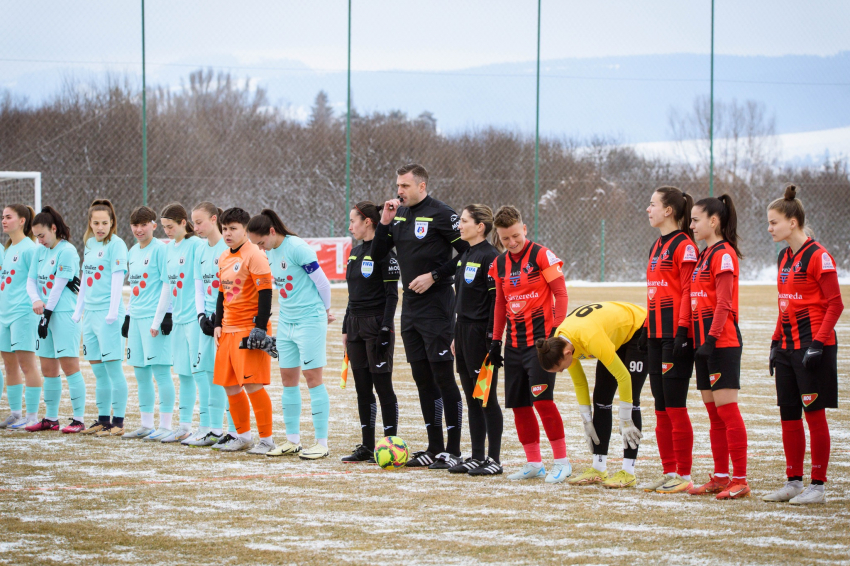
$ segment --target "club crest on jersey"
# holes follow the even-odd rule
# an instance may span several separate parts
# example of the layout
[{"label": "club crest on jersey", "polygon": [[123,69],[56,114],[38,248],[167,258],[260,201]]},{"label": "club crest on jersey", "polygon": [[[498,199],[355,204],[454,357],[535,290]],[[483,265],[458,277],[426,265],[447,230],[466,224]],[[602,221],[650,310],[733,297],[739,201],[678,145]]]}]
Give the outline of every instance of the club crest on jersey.
[{"label": "club crest on jersey", "polygon": [[233,266],[233,268],[232,268],[234,272],[238,272],[240,270],[241,266],[242,265],[238,262],[236,262]]},{"label": "club crest on jersey", "polygon": [[464,280],[469,284],[471,284],[475,277],[477,272],[478,267],[476,266],[467,265],[465,269],[464,276]]},{"label": "club crest on jersey", "polygon": [[793,267],[794,272],[796,273],[800,272],[802,268],[802,264],[801,261],[798,261]]},{"label": "club crest on jersey", "polygon": [[696,250],[694,246],[690,244],[686,246],[685,251],[683,257],[683,261],[695,261],[699,258],[697,258]]},{"label": "club crest on jersey", "polygon": [[98,252],[97,255],[98,258],[102,258],[104,254],[104,253],[102,250]]},{"label": "club crest on jersey", "polygon": [[149,264],[150,258],[145,258],[143,262],[143,265],[147,266]]},{"label": "club crest on jersey", "polygon": [[514,314],[517,314],[522,311],[527,301],[522,300],[518,301],[509,301],[509,307]]},{"label": "club crest on jersey", "polygon": [[19,257],[18,255],[14,255],[12,258],[12,262],[17,264]]},{"label": "club crest on jersey", "polygon": [[665,249],[660,258],[663,261],[665,261],[669,259],[669,249]]},{"label": "club crest on jersey", "polygon": [[215,259],[214,260],[214,265],[218,266],[219,262],[219,259],[217,258]]},{"label": "club crest on jersey", "polygon": [[712,387],[719,381],[719,380],[722,374],[720,373],[714,373],[709,375],[711,388]]},{"label": "club crest on jersey", "polygon": [[655,296],[657,292],[657,288],[655,287],[649,287],[647,290],[649,299],[652,300]]},{"label": "club crest on jersey", "polygon": [[672,363],[663,363],[661,364],[662,368],[662,374],[666,374],[667,372],[673,368],[674,364]]},{"label": "club crest on jersey", "polygon": [[287,266],[287,264],[285,260],[280,262],[280,267],[282,270],[286,270]]},{"label": "club crest on jersey", "polygon": [[50,265],[53,266],[55,265],[55,259],[51,259],[50,261]]},{"label": "club crest on jersey", "polygon": [[784,300],[780,300],[779,305],[782,312],[786,312],[789,302],[788,300],[782,299]]},{"label": "club crest on jersey", "polygon": [[373,273],[374,267],[374,262],[371,260],[366,260],[364,259],[361,264],[361,272],[364,278],[368,278]]},{"label": "club crest on jersey", "polygon": [[418,239],[422,239],[427,235],[429,223],[424,221],[415,221],[415,235]]},{"label": "club crest on jersey", "polygon": [[181,256],[178,261],[179,266],[180,265],[184,265],[185,263],[185,257],[183,256]]},{"label": "club crest on jersey", "polygon": [[807,407],[809,406],[817,399],[818,395],[817,393],[813,393],[811,394],[802,394],[801,397],[802,403]]},{"label": "club crest on jersey", "polygon": [[535,385],[531,387],[531,391],[534,397],[538,397],[541,394],[548,388],[548,384],[538,384],[540,385]]}]

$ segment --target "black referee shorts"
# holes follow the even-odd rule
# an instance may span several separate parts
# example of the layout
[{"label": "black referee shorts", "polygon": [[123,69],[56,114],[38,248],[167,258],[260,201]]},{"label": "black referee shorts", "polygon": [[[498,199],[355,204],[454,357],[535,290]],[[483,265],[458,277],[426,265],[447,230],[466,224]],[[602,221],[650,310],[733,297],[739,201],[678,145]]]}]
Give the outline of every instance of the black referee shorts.
[{"label": "black referee shorts", "polygon": [[401,321],[401,334],[407,361],[412,362],[426,360],[430,362],[451,361],[455,359],[450,350],[454,335],[453,313],[455,296],[452,286],[442,286],[423,296],[412,297],[407,290],[403,295]]},{"label": "black referee shorts", "polygon": [[347,350],[350,366],[353,370],[367,368],[372,373],[391,373],[393,366],[393,354],[395,338],[394,332],[391,334],[390,343],[383,354],[379,354],[377,341],[378,341],[383,319],[382,315],[361,317],[349,316],[347,330]]},{"label": "black referee shorts", "polygon": [[524,346],[517,348],[506,345],[504,351],[505,402],[507,408],[530,407],[537,400],[553,400],[556,377],[556,372],[546,372],[539,363],[536,346]]},{"label": "black referee shorts", "polygon": [[804,367],[802,361],[807,349],[779,350],[775,362],[775,378],[777,394],[777,405],[784,406],[798,407],[802,404],[804,411],[814,411],[827,408],[838,408],[837,345],[823,346],[823,353],[818,367],[811,371]]},{"label": "black referee shorts", "polygon": [[481,369],[482,364],[488,353],[487,340],[488,323],[471,323],[457,322],[454,334],[456,366],[459,373],[465,372],[474,378],[477,371]]},{"label": "black referee shorts", "polygon": [[724,348],[716,348],[709,358],[696,358],[695,363],[697,390],[740,389],[740,376],[742,347],[726,347]]}]

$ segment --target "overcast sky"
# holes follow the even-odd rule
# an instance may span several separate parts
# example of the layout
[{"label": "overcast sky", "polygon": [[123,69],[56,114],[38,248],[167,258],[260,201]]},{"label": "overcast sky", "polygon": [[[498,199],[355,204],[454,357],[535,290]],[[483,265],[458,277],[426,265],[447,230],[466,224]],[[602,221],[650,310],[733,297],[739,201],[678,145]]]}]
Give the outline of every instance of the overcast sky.
[{"label": "overcast sky", "polygon": [[[183,64],[194,67],[219,63],[226,56],[235,68],[299,61],[315,69],[337,70],[346,68],[347,1],[146,0],[147,54],[148,64]],[[535,0],[354,0],[352,68],[359,70],[452,70],[503,62],[535,60],[537,5]],[[111,61],[110,69],[140,62],[140,0],[0,0],[0,82],[7,82],[18,73],[75,62],[78,67],[96,69]],[[664,53],[708,53],[710,46],[710,0],[645,0],[591,1],[543,0],[542,59]],[[737,55],[831,54],[850,50],[850,1],[752,0],[716,0],[716,52]]]}]

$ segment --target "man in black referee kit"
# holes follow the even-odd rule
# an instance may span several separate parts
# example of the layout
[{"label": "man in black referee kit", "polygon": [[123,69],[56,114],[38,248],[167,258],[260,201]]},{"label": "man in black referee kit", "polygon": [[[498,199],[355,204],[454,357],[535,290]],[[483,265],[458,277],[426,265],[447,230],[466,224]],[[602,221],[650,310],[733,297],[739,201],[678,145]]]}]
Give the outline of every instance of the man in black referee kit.
[{"label": "man in black referee kit", "polygon": [[[427,450],[416,452],[406,465],[410,467],[428,467],[432,469],[447,469],[460,463],[460,442],[462,426],[463,401],[454,375],[452,353],[454,293],[452,284],[455,266],[452,260],[452,247],[460,254],[469,247],[459,234],[459,217],[451,207],[427,195],[428,172],[419,164],[409,164],[398,169],[397,185],[399,198],[386,201],[372,245],[371,254],[374,261],[380,261],[395,245],[403,286],[401,321],[401,334],[406,354],[418,391],[429,442]],[[447,427],[447,443],[443,444],[442,421],[443,410]]]}]

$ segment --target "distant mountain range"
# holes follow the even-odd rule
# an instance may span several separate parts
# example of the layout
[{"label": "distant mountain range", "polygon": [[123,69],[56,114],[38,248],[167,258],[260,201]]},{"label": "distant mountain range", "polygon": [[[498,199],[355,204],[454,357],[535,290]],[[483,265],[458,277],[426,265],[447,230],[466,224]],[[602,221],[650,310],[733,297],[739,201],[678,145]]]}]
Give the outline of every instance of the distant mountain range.
[{"label": "distant mountain range", "polygon": [[[709,94],[709,59],[708,55],[676,54],[549,60],[542,61],[540,128],[544,135],[585,138],[596,135],[613,137],[623,144],[670,140],[668,117],[671,108],[687,111],[697,96]],[[436,117],[439,130],[446,133],[492,126],[510,128],[533,135],[535,123],[535,62],[493,64],[461,71],[431,72],[396,71],[352,72],[353,103],[359,112],[400,110],[412,117],[428,110]],[[811,56],[751,57],[720,55],[715,58],[715,98],[725,100],[758,100],[776,115],[777,133],[783,134],[850,127],[850,51],[827,57]],[[250,77],[266,88],[272,104],[289,106],[293,116],[305,119],[318,91],[325,90],[338,114],[345,113],[346,79],[345,71],[317,71],[291,60],[266,61],[251,68],[239,68],[232,56],[209,57],[213,68],[227,69],[240,78]],[[0,86],[37,101],[55,90],[70,70],[59,67],[0,80]],[[176,88],[192,69],[190,62],[178,62],[186,65],[149,67],[148,84],[167,84]]]}]

